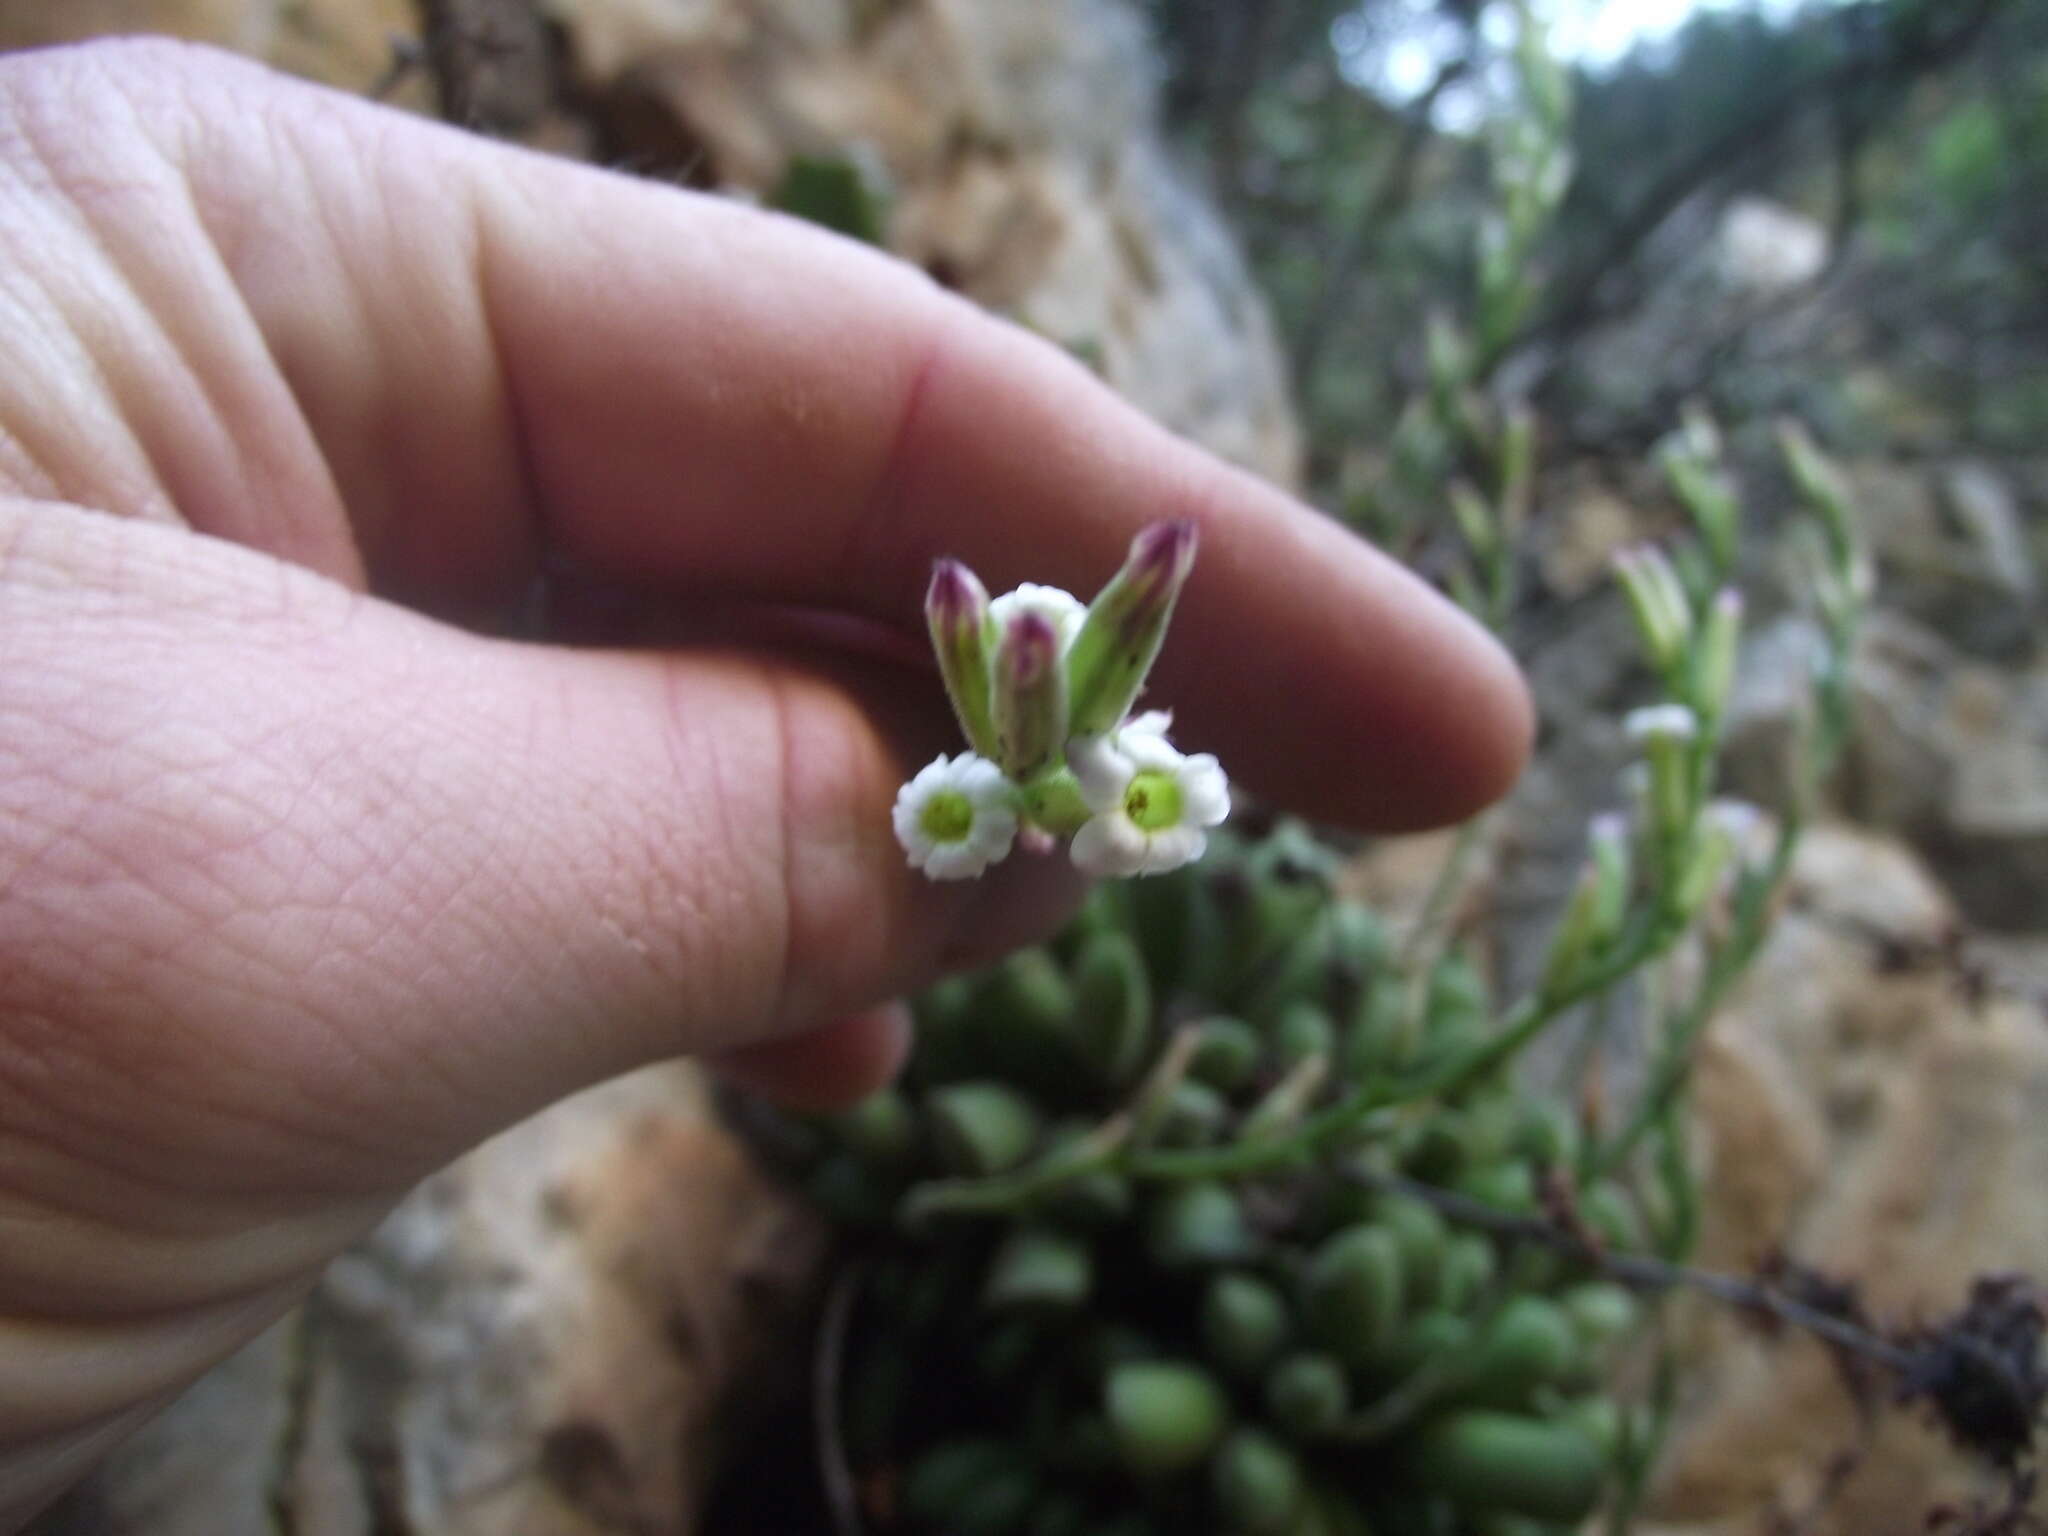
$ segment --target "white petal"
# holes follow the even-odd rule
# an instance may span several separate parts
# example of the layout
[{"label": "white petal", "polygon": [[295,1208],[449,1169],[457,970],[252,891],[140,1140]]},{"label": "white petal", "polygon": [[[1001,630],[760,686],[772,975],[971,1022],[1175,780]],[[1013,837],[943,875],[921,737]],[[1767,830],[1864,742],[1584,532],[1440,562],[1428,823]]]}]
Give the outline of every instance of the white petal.
[{"label": "white petal", "polygon": [[1008,855],[1015,840],[1019,822],[1014,814],[1004,810],[977,814],[963,845],[973,850],[986,864],[999,862]]},{"label": "white petal", "polygon": [[1117,728],[1117,734],[1134,733],[1164,737],[1170,729],[1172,717],[1170,711],[1154,710],[1143,712],[1130,718]]},{"label": "white petal", "polygon": [[1206,847],[1206,836],[1197,827],[1183,823],[1151,834],[1138,873],[1147,874],[1165,873],[1193,862],[1201,856]]},{"label": "white petal", "polygon": [[919,771],[905,787],[921,800],[944,786],[948,779],[949,759],[943,753]]},{"label": "white petal", "polygon": [[1176,775],[1185,761],[1182,755],[1161,736],[1148,733],[1138,733],[1126,736],[1120,733],[1118,739],[1119,750],[1141,771],[1147,770]]},{"label": "white petal", "polygon": [[1074,864],[1085,873],[1099,877],[1120,877],[1137,873],[1145,858],[1146,842],[1144,835],[1121,812],[1093,816],[1074,837],[1069,851]]},{"label": "white petal", "polygon": [[1198,754],[1187,759],[1180,776],[1179,783],[1183,798],[1183,819],[1197,827],[1219,826],[1228,816],[1231,806],[1228,782],[1216,758],[1210,754]]},{"label": "white petal", "polygon": [[1106,736],[1076,737],[1068,743],[1067,764],[1075,776],[1081,797],[1090,810],[1097,813],[1108,813],[1119,807],[1135,771],[1129,759],[1112,745]]},{"label": "white petal", "polygon": [[983,873],[990,862],[966,842],[938,845],[925,860],[922,867],[927,878],[940,881],[973,878]]},{"label": "white petal", "polygon": [[1024,583],[1012,591],[997,597],[990,603],[990,619],[999,633],[1003,630],[1017,611],[1037,611],[1051,623],[1063,649],[1072,643],[1085,616],[1086,607],[1078,598],[1062,589],[1042,584]]},{"label": "white petal", "polygon": [[1661,735],[1681,741],[1691,741],[1698,733],[1698,718],[1691,709],[1682,704],[1670,703],[1639,708],[1629,712],[1624,718],[1624,730],[1632,741],[1642,741]]}]

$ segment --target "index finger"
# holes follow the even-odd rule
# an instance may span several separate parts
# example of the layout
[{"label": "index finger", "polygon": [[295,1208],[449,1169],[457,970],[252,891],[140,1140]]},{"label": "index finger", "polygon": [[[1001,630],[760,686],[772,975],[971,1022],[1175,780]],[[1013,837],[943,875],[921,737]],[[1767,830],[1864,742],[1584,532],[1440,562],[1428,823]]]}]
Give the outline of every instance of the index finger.
[{"label": "index finger", "polygon": [[[1530,713],[1516,670],[1490,638],[1422,583],[1318,514],[1163,431],[1052,346],[976,311],[900,263],[788,219],[498,146],[336,97],[299,111],[312,88],[246,72],[236,90],[276,96],[270,115],[299,168],[288,194],[250,172],[239,135],[213,135],[184,163],[273,356],[289,359],[294,389],[348,503],[368,569],[408,595],[474,570],[513,570],[548,557],[646,592],[753,597],[847,609],[916,630],[931,559],[945,553],[968,561],[994,590],[1029,578],[1091,591],[1112,573],[1137,528],[1167,516],[1197,520],[1202,552],[1153,686],[1186,735],[1267,796],[1322,819],[1384,828],[1465,815],[1506,788],[1527,750]],[[203,121],[223,93],[209,89],[184,104]],[[507,516],[506,485],[517,485],[531,517]]]}]

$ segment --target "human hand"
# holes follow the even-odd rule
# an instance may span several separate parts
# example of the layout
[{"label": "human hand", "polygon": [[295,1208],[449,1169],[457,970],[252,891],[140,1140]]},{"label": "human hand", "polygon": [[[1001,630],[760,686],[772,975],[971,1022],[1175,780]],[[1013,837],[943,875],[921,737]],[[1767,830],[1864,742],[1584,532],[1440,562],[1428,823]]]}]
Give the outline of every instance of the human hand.
[{"label": "human hand", "polygon": [[1392,828],[1461,816],[1503,789],[1524,755],[1530,716],[1510,663],[1446,603],[1343,532],[1150,425],[1055,350],[976,313],[898,263],[779,218],[490,145],[194,49],[131,42],[0,59],[0,1529],[22,1520],[153,1407],[288,1306],[316,1270],[427,1170],[568,1090],[655,1058],[691,1051],[799,1103],[853,1096],[889,1075],[903,1052],[902,1017],[882,1000],[1049,928],[1075,894],[1060,861],[1013,859],[979,883],[934,886],[906,868],[888,821],[895,786],[954,733],[936,677],[915,669],[931,558],[957,553],[995,583],[1099,584],[1146,521],[1195,517],[1204,549],[1158,675],[1187,739],[1217,749],[1251,788],[1318,818]]}]

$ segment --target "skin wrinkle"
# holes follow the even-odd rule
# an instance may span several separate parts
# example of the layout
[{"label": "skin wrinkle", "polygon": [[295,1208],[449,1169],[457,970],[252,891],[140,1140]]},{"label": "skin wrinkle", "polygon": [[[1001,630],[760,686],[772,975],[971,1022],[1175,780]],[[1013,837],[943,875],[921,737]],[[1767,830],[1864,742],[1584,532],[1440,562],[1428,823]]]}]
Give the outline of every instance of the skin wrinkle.
[{"label": "skin wrinkle", "polygon": [[[153,205],[176,178],[175,168],[157,152],[155,140],[140,131],[131,106],[120,128],[129,130],[128,141],[144,150],[145,164],[159,175],[135,175],[108,182],[82,160],[70,165],[77,136],[68,113],[48,122],[51,104],[41,92],[22,93],[32,110],[17,117],[21,145],[43,172],[42,189],[71,213],[71,231],[83,237],[94,266],[79,266],[84,277],[68,307],[55,295],[67,318],[66,332],[82,338],[96,331],[122,340],[118,347],[78,347],[77,365],[92,376],[143,464],[145,483],[176,508],[180,500],[147,433],[135,426],[152,418],[144,404],[170,395],[132,387],[130,376],[139,351],[160,362],[157,349],[137,345],[145,334],[169,344],[170,338],[158,318],[141,299],[146,290],[133,263],[123,258],[131,242],[111,240],[104,222],[118,212],[126,214]],[[208,385],[171,344],[166,350],[183,365],[178,383],[213,407]],[[228,459],[219,413],[210,410],[212,458]],[[100,323],[90,328],[81,325],[78,307],[83,302]],[[117,511],[137,497],[131,493],[109,499]],[[101,361],[104,355],[129,365],[117,373]],[[181,430],[204,425],[196,420],[181,423]],[[114,281],[92,281],[99,273],[111,274]],[[154,251],[157,242],[143,241],[140,248]]]},{"label": "skin wrinkle", "polygon": [[[765,857],[748,849],[740,835],[776,818],[754,814],[782,794],[782,785],[762,786],[759,774],[780,762],[779,727],[772,691],[781,685],[769,668],[737,657],[704,658],[719,674],[709,682],[721,695],[750,680],[771,689],[771,702],[765,710],[744,701],[726,717],[735,722],[727,732],[706,732],[699,719],[717,714],[683,692],[685,683],[706,684],[675,665],[660,667],[660,740],[670,780],[660,801],[678,808],[675,817],[656,818],[655,832],[665,840],[657,851],[627,849],[616,858],[639,875],[631,906],[637,931],[671,935],[724,933],[751,936],[738,955],[698,939],[676,953],[680,972],[669,979],[681,1007],[659,1009],[664,1025],[680,1012],[693,1013],[718,1033],[721,1020],[766,1020],[780,984],[780,966],[767,971],[755,960],[755,949],[787,958],[789,937],[780,841]],[[732,911],[705,891],[754,892],[758,911]],[[756,970],[758,987],[742,988],[724,973],[729,958]],[[740,742],[741,723],[756,728],[765,714],[772,747],[761,752],[759,742]],[[723,806],[726,815],[693,815],[687,836],[681,825],[681,807]],[[761,892],[760,870],[775,869],[772,894]],[[654,955],[680,949],[672,938],[654,940]],[[676,876],[689,870],[693,892]]]},{"label": "skin wrinkle", "polygon": [[860,502],[860,514],[848,520],[831,588],[872,595],[867,607],[883,613],[920,612],[924,593],[921,583],[914,594],[915,607],[905,605],[903,592],[914,573],[928,580],[928,572],[917,572],[918,565],[928,566],[938,551],[923,561],[891,560],[901,539],[900,508],[903,487],[913,456],[919,425],[957,348],[955,311],[948,301],[916,343],[918,351],[903,389],[896,421],[870,487]]},{"label": "skin wrinkle", "polygon": [[[152,1320],[190,1305],[254,1295],[290,1282],[387,1211],[393,1201],[386,1197],[345,1202],[319,1217],[266,1218],[243,1210],[217,1213],[212,1221],[150,1232],[126,1221],[118,1226],[75,1211],[53,1212],[0,1195],[0,1245],[16,1256],[0,1294],[0,1315],[76,1324]],[[136,1251],[134,1264],[104,1278],[87,1301],[75,1279],[109,1243],[129,1243]]]}]

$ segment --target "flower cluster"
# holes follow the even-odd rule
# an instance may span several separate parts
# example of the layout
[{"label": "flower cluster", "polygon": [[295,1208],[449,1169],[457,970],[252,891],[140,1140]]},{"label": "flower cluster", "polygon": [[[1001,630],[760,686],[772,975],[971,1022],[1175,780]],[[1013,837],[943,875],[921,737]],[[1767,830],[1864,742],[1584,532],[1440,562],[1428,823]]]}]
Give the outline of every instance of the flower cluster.
[{"label": "flower cluster", "polygon": [[1213,755],[1184,755],[1166,740],[1170,717],[1162,712],[1130,713],[1164,637],[1178,595],[1192,567],[1196,538],[1192,523],[1177,521],[1150,526],[1138,535],[1122,568],[1090,605],[1053,586],[1026,584],[992,600],[972,571],[955,560],[938,561],[926,601],[927,618],[942,677],[970,750],[934,759],[898,791],[893,827],[912,864],[934,880],[972,878],[1004,858],[1021,838],[1070,839],[1070,855],[1081,870],[1095,876],[1156,875],[1200,858],[1210,829],[1224,822],[1230,808],[1228,781]]}]

